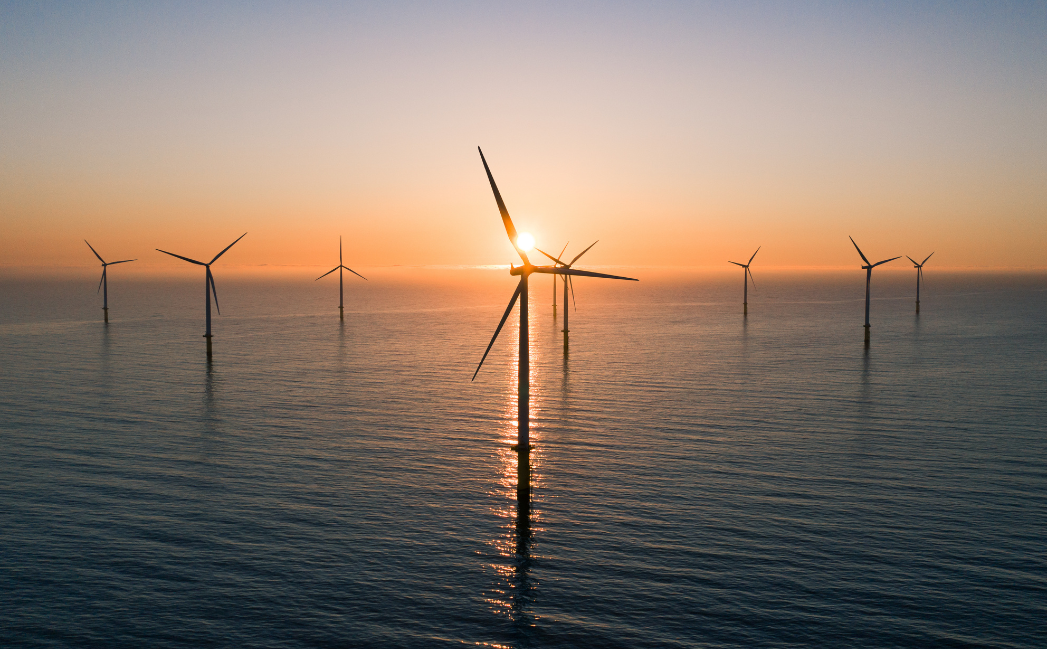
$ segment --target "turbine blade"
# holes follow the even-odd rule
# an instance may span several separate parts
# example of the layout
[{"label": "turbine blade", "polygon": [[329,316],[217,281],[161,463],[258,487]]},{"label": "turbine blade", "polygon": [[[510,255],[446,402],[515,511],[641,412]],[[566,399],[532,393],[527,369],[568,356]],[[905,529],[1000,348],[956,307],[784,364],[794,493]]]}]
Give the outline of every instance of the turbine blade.
[{"label": "turbine blade", "polygon": [[544,266],[534,268],[534,272],[546,274],[555,274],[577,276],[614,279],[634,281],[639,281],[635,278],[632,278],[575,269],[571,268]]},{"label": "turbine blade", "polygon": [[322,275],[314,280],[315,281],[324,277],[332,273],[342,267],[338,266],[327,272]]},{"label": "turbine blade", "polygon": [[111,265],[130,262],[137,260],[138,259],[130,259],[128,260],[123,260],[111,262],[110,262],[106,265]]},{"label": "turbine blade", "polygon": [[158,249],[156,250],[169,255],[186,261],[194,264],[206,266],[208,264],[179,255]]},{"label": "turbine blade", "polygon": [[237,242],[244,237],[247,233],[245,233],[215,256],[210,263],[212,264]]},{"label": "turbine blade", "polygon": [[559,257],[562,257],[565,251],[567,246],[569,245],[569,240],[565,245],[560,254]]},{"label": "turbine blade", "polygon": [[755,289],[755,280],[750,270],[747,265],[746,269],[746,273],[748,273],[748,276],[751,281]]},{"label": "turbine blade", "polygon": [[513,246],[526,264],[530,264],[525,253],[517,245],[517,232],[501,196],[491,172],[480,147],[477,148],[479,152],[493,191],[502,220],[508,236]]},{"label": "turbine blade", "polygon": [[103,266],[103,273],[102,273],[96,294],[101,291],[102,284],[105,279],[106,274],[105,269]]},{"label": "turbine blade", "polygon": [[567,266],[573,266],[573,264],[577,262],[579,258],[583,255],[590,249],[598,243],[598,240],[592,244],[572,259],[571,263]]},{"label": "turbine blade", "polygon": [[741,267],[746,268],[747,268],[747,266],[738,262],[728,261],[728,263],[734,264]]},{"label": "turbine blade", "polygon": [[339,257],[340,267],[343,263],[342,250],[342,238],[340,234],[339,241]]},{"label": "turbine blade", "polygon": [[868,260],[854,241],[853,239],[854,238],[849,236],[856,249],[859,253],[861,257],[866,263],[866,264],[870,264],[869,260]]},{"label": "turbine blade", "polygon": [[921,261],[921,266],[926,263],[929,259],[934,253],[933,251],[922,263]]},{"label": "turbine blade", "polygon": [[907,258],[913,263],[916,268],[919,268],[920,264],[913,259],[907,255],[906,254],[906,258]]},{"label": "turbine blade", "polygon": [[354,271],[350,268],[343,266],[341,267],[343,268],[363,279],[366,281],[367,279],[368,278],[364,277],[355,271]]},{"label": "turbine blade", "polygon": [[888,259],[878,262],[875,264],[871,264],[872,268],[877,266],[897,259],[901,257],[900,256]]},{"label": "turbine blade", "polygon": [[751,264],[752,260],[754,259],[756,255],[762,247],[763,246],[760,246],[754,254],[753,254],[748,263]]},{"label": "turbine blade", "polygon": [[85,239],[85,242],[89,247],[98,259],[104,264],[106,263],[95,250]]},{"label": "turbine blade", "polygon": [[573,303],[576,311],[577,311],[577,308],[575,294],[573,287],[573,281],[570,276],[566,276],[566,280],[569,286]]},{"label": "turbine blade", "polygon": [[547,257],[554,262],[562,265],[566,265],[562,260],[547,253],[540,249],[536,249],[536,250]]},{"label": "turbine blade", "polygon": [[215,284],[213,279],[213,275],[208,267],[207,272],[208,279],[212,290],[213,297],[214,295],[216,310],[220,316],[220,309],[217,296]]},{"label": "turbine blade", "polygon": [[523,282],[522,279],[513,295],[505,312],[479,364],[471,380],[475,379],[481,367],[513,308],[523,289]]}]

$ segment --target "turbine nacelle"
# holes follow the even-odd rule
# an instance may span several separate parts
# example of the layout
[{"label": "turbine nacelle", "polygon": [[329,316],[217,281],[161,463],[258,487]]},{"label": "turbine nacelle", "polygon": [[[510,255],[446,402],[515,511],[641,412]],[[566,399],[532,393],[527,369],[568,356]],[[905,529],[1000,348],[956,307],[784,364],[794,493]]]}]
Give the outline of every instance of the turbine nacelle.
[{"label": "turbine nacelle", "polygon": [[512,276],[517,276],[528,275],[534,272],[537,267],[529,263],[517,266],[510,264],[509,274]]}]

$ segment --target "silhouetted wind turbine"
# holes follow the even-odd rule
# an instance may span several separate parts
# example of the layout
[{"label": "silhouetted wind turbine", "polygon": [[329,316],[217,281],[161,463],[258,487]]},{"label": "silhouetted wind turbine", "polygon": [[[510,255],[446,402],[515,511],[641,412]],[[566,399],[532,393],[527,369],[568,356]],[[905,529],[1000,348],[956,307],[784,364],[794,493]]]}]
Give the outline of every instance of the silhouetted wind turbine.
[{"label": "silhouetted wind turbine", "polygon": [[[553,314],[555,319],[557,303],[556,301],[557,295],[557,281],[558,283],[557,276],[553,275]],[[569,242],[567,242],[561,252],[561,257],[567,246]],[[564,304],[565,308],[567,307],[566,298]]]},{"label": "silhouetted wind turbine", "polygon": [[749,280],[751,279],[755,287],[755,281],[751,274],[750,265],[752,261],[762,246],[760,246],[747,263],[743,264],[738,262],[728,261],[731,263],[743,268],[743,281],[744,285],[743,294],[743,316],[747,316],[747,288]]},{"label": "silhouetted wind turbine", "polygon": [[[568,285],[570,288],[571,296],[577,311],[576,302],[574,299],[573,280],[571,280],[570,275],[563,275],[562,279],[564,283],[564,294],[563,299],[565,312],[564,313],[564,327],[562,331],[564,335],[564,354],[567,355],[569,350],[569,328],[568,323],[569,319],[568,292]],[[570,269],[575,262],[599,241],[596,241],[573,258],[571,262],[566,262],[543,251],[538,249],[541,253],[553,261],[560,267]]]},{"label": "silhouetted wind turbine", "polygon": [[340,301],[339,306],[340,316],[340,320],[344,320],[343,299],[343,276],[342,269],[349,271],[366,281],[366,278],[350,268],[346,267],[342,264],[342,246],[341,235],[339,238],[339,265],[319,277],[314,282],[337,270],[339,271],[339,289]]},{"label": "silhouetted wind turbine", "polygon": [[923,266],[935,252],[933,252],[922,262],[917,262],[910,257],[906,256],[914,265],[914,267],[917,271],[916,298],[916,313],[919,314],[920,308],[920,287],[923,271]]},{"label": "silhouetted wind turbine", "polygon": [[870,323],[869,319],[870,305],[870,289],[872,268],[899,258],[900,256],[880,261],[874,264],[868,260],[854,241],[852,237],[849,236],[856,249],[867,265],[861,267],[867,271],[867,277],[865,307],[865,343],[869,345],[870,339]]},{"label": "silhouetted wind turbine", "polygon": [[210,360],[212,356],[211,311],[210,306],[211,293],[214,294],[216,308],[220,314],[217,295],[210,267],[215,262],[228,250],[247,234],[246,232],[220,252],[209,262],[202,262],[159,249],[155,249],[161,252],[197,265],[201,265],[205,267],[205,297],[206,331],[204,335],[206,339],[207,355]]},{"label": "silhouetted wind turbine", "polygon": [[633,278],[622,277],[564,267],[532,265],[525,252],[534,246],[533,237],[526,233],[518,234],[507,210],[482,152],[478,147],[506,232],[513,246],[524,263],[521,267],[510,266],[510,275],[521,277],[518,285],[474,374],[474,380],[518,299],[520,303],[518,386],[518,442],[515,448],[518,453],[518,475],[517,496],[521,516],[526,513],[530,503],[529,434],[529,341],[528,318],[528,279],[530,274],[536,273],[570,276],[582,276],[637,281]]},{"label": "silhouetted wind turbine", "polygon": [[134,261],[137,259],[115,261],[106,263],[85,238],[85,242],[102,264],[103,270],[99,286],[99,290],[103,290],[103,301],[104,321],[107,325],[108,321],[107,290],[107,266]]}]

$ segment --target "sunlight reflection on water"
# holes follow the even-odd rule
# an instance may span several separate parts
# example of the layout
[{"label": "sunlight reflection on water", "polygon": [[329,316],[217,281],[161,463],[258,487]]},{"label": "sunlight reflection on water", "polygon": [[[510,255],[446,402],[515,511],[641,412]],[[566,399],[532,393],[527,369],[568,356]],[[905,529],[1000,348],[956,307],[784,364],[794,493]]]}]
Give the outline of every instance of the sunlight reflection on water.
[{"label": "sunlight reflection on water", "polygon": [[937,277],[914,318],[909,278],[878,277],[872,347],[862,349],[863,284],[853,278],[762,277],[743,321],[737,282],[687,277],[623,287],[579,282],[569,361],[549,305],[532,306],[530,323],[533,504],[529,522],[516,515],[516,321],[508,324],[476,381],[469,380],[505,305],[510,280],[503,271],[459,282],[384,283],[380,274],[347,293],[346,321],[338,322],[336,294],[303,284],[225,282],[212,365],[203,360],[197,284],[164,283],[111,286],[111,325],[103,329],[89,285],[56,284],[25,298],[26,286],[0,283],[0,377],[0,495],[6,530],[0,541],[0,639],[4,645],[171,645],[282,646],[479,644],[489,646],[911,646],[919,644],[1043,645],[1047,470],[1047,444],[1040,425],[1047,414],[1047,294],[1038,278]]}]

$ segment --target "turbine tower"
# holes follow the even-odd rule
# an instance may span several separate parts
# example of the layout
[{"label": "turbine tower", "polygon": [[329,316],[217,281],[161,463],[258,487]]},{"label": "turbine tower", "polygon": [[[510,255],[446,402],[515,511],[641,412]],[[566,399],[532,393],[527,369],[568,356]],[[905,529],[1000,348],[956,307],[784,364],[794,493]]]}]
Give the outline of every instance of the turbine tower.
[{"label": "turbine tower", "polygon": [[214,296],[216,309],[220,315],[220,309],[218,305],[218,299],[210,266],[214,263],[228,250],[247,234],[246,232],[220,252],[209,262],[202,262],[159,249],[155,250],[197,265],[201,265],[205,267],[205,298],[206,332],[205,332],[207,356],[210,361],[212,357],[211,311],[210,304],[210,299],[213,292]]},{"label": "turbine tower", "polygon": [[[564,355],[567,356],[569,352],[569,328],[568,323],[569,317],[568,294],[568,286],[570,287],[571,297],[577,311],[576,302],[574,298],[573,281],[568,274],[561,277],[564,283],[564,293],[563,300],[565,312],[564,313],[564,327],[562,331],[564,335]],[[537,250],[553,261],[560,267],[570,269],[575,262],[599,241],[596,241],[577,255],[570,262],[566,262],[539,249]],[[554,275],[554,297],[555,295],[555,283],[556,279]]]},{"label": "turbine tower", "polygon": [[867,277],[865,303],[865,344],[869,346],[870,340],[870,323],[869,319],[870,305],[870,289],[872,269],[880,265],[894,260],[900,258],[900,256],[880,261],[874,264],[868,260],[854,241],[853,237],[849,237],[866,265],[860,268],[867,270]]},{"label": "turbine tower", "polygon": [[103,291],[103,302],[104,322],[108,325],[107,287],[107,266],[134,261],[137,259],[123,260],[106,263],[85,238],[85,242],[102,264],[103,272],[100,280],[99,289]]},{"label": "turbine tower", "polygon": [[342,269],[349,271],[366,281],[366,278],[347,267],[342,264],[342,241],[340,235],[339,240],[339,265],[319,277],[314,282],[337,270],[339,271],[339,290],[340,300],[339,304],[340,320],[344,321],[343,292],[343,276]]},{"label": "turbine tower", "polygon": [[[553,310],[554,320],[556,315],[557,301],[557,276],[554,275],[553,278]],[[562,256],[569,242],[567,242],[561,252],[561,256]],[[567,307],[566,298],[564,304],[565,308]]]},{"label": "turbine tower", "polygon": [[520,518],[529,513],[530,494],[529,439],[529,341],[528,318],[528,279],[531,273],[539,273],[566,276],[579,276],[638,281],[634,279],[557,266],[534,266],[525,253],[533,247],[533,237],[526,233],[518,234],[508,212],[482,152],[478,147],[506,232],[514,248],[524,263],[520,267],[510,266],[510,275],[519,277],[519,283],[473,376],[474,380],[517,301],[520,301],[520,313],[518,377],[518,439],[514,449],[518,451],[518,475],[517,494]]},{"label": "turbine tower", "polygon": [[916,262],[913,258],[906,256],[914,265],[914,268],[917,269],[916,298],[916,314],[919,314],[920,310],[920,287],[923,271],[923,266],[935,252],[933,252],[921,262]]},{"label": "turbine tower", "polygon": [[738,262],[729,261],[729,263],[734,264],[743,268],[743,316],[747,316],[747,289],[748,283],[751,279],[755,287],[755,281],[751,273],[750,266],[752,261],[762,246],[760,246],[747,263],[743,264]]}]

